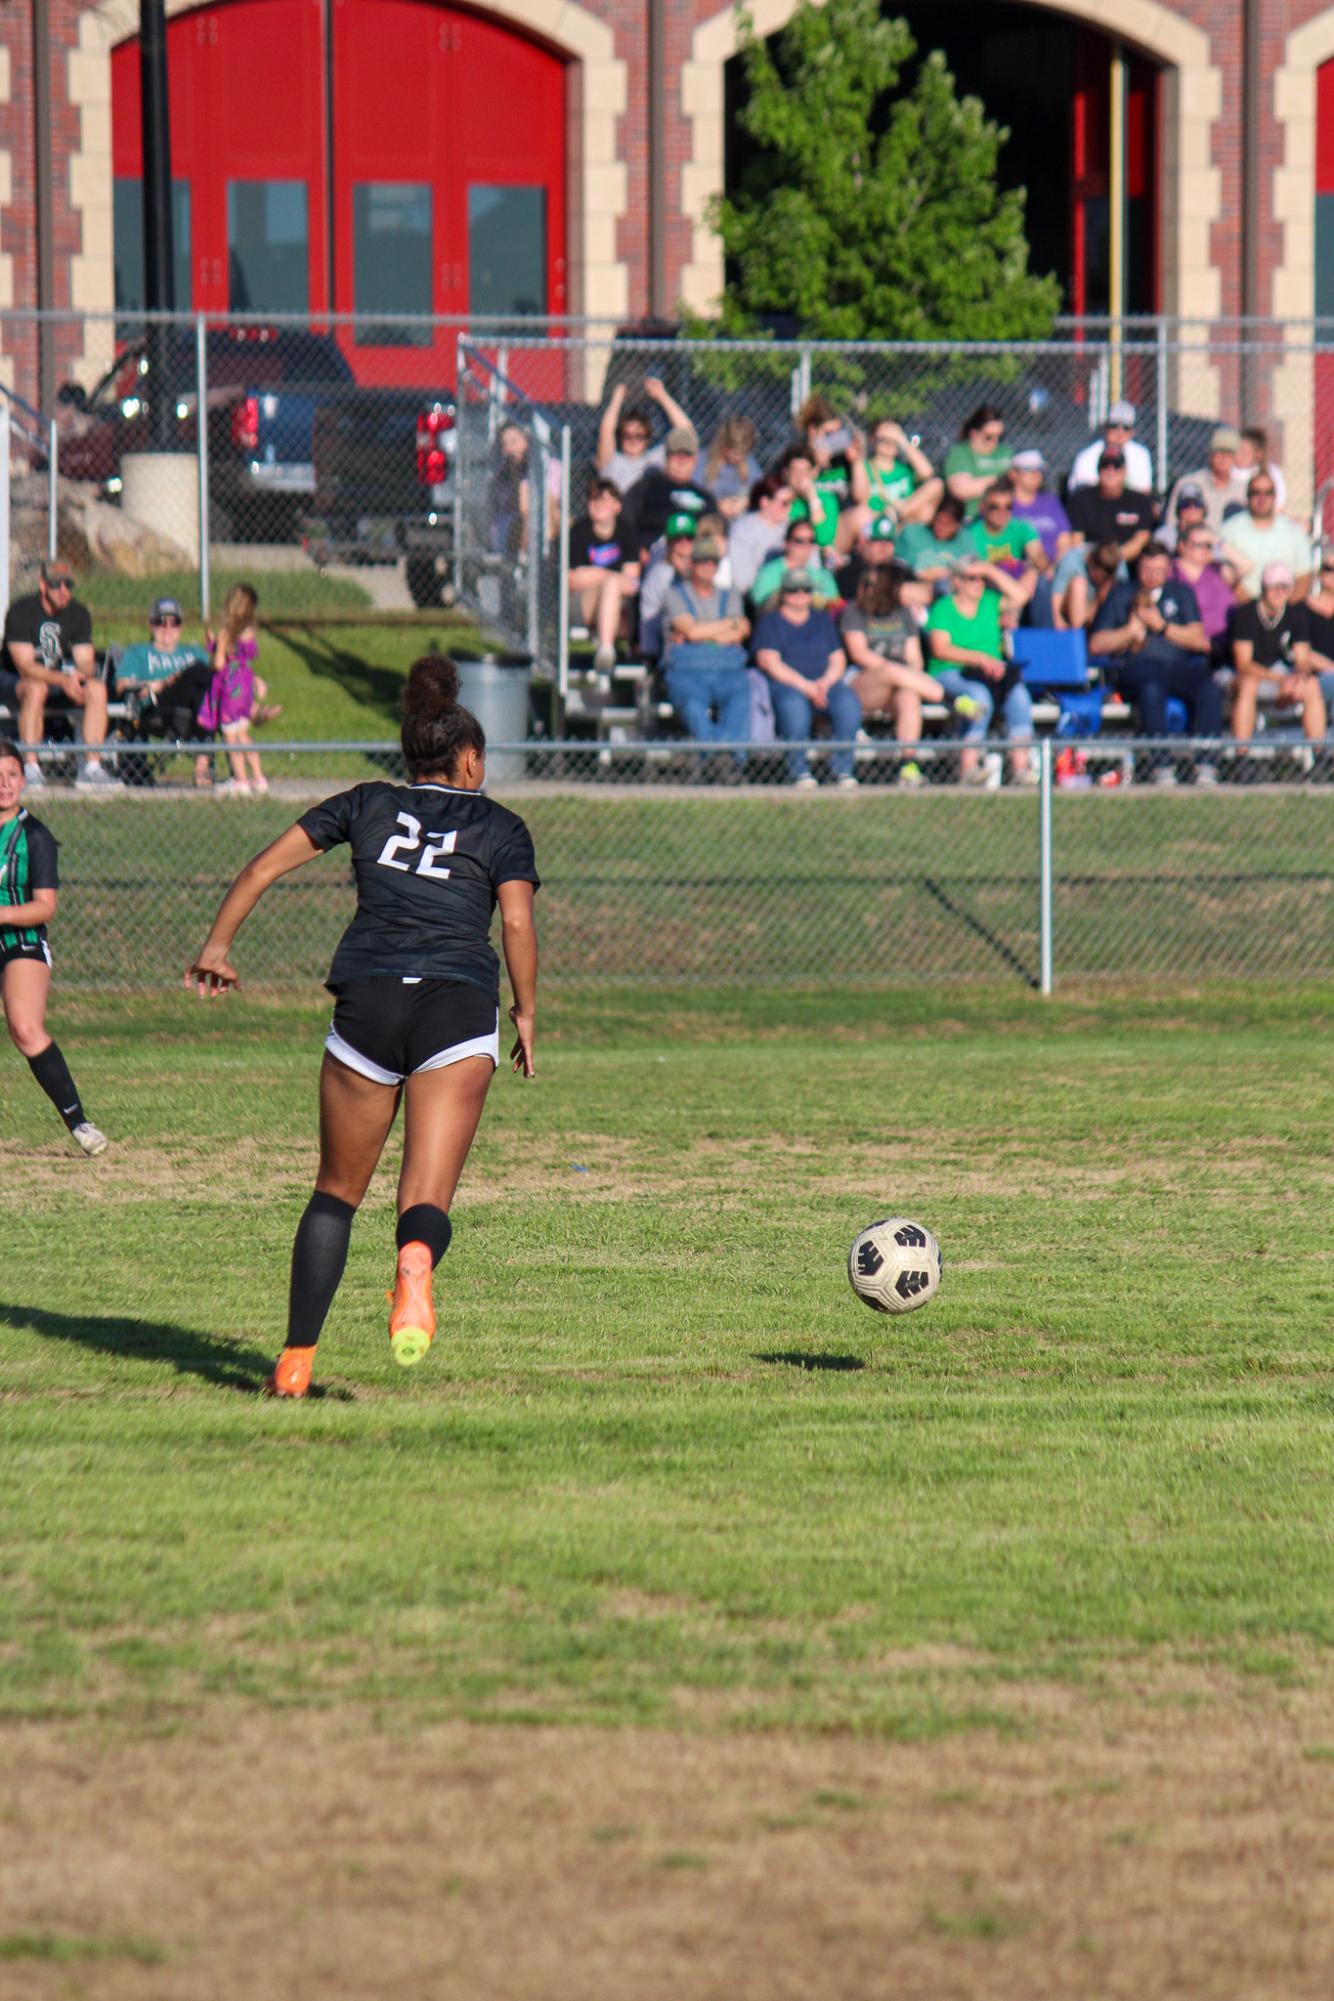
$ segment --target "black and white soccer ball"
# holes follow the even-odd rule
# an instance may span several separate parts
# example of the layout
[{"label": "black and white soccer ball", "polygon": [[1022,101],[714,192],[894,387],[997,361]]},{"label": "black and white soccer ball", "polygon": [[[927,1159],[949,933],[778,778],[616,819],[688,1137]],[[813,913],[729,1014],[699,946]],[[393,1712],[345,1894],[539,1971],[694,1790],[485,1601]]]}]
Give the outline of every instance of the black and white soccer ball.
[{"label": "black and white soccer ball", "polygon": [[872,1223],[855,1237],[848,1256],[848,1276],[855,1294],[871,1309],[887,1313],[905,1313],[926,1304],[939,1289],[942,1271],[942,1256],[938,1242],[929,1230],[908,1218],[896,1217]]}]

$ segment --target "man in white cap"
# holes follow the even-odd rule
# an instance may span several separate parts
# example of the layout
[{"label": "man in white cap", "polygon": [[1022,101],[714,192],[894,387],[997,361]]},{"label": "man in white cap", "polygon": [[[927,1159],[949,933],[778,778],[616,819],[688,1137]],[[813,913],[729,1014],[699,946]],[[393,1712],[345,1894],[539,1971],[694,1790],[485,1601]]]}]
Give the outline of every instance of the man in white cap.
[{"label": "man in white cap", "polygon": [[1072,466],[1068,482],[1069,491],[1098,484],[1099,461],[1105,448],[1122,453],[1126,464],[1126,486],[1133,491],[1151,493],[1154,485],[1152,460],[1148,449],[1132,437],[1138,417],[1135,406],[1127,401],[1118,401],[1109,408],[1102,435],[1080,451]]},{"label": "man in white cap", "polygon": [[1232,659],[1235,672],[1231,726],[1237,741],[1247,742],[1255,733],[1258,706],[1262,703],[1299,709],[1304,735],[1311,741],[1324,737],[1326,714],[1319,675],[1314,671],[1300,606],[1293,603],[1294,575],[1288,564],[1275,560],[1264,567],[1258,598],[1238,609],[1232,627]]}]

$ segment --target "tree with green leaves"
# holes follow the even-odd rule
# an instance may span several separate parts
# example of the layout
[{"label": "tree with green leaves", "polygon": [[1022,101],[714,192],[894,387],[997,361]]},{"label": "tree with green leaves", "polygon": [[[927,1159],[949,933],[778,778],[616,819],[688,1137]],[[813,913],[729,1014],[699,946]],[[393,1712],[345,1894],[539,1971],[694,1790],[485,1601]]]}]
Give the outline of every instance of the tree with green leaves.
[{"label": "tree with green leaves", "polygon": [[1029,273],[1023,191],[997,187],[998,153],[1007,136],[974,97],[959,97],[942,54],[928,53],[905,90],[899,84],[917,49],[906,23],[882,17],[878,0],[803,0],[772,44],[757,36],[751,16],[741,12],[741,53],[750,94],[739,120],[756,149],[733,196],[716,199],[709,219],[722,238],[729,274],[718,331],[735,335],[756,331],[777,315],[794,316],[804,334],[815,339],[1011,339],[1049,334],[1060,301],[1057,280]]}]

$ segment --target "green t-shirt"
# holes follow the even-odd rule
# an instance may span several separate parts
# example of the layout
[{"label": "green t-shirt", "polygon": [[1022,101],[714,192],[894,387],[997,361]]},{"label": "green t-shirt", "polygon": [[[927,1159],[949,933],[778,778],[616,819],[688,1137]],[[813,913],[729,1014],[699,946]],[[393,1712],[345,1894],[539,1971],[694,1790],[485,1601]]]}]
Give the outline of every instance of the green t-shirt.
[{"label": "green t-shirt", "polygon": [[[958,473],[984,477],[994,481],[1008,471],[1012,456],[1010,449],[1002,443],[990,452],[980,453],[965,441],[960,441],[950,448],[944,460],[943,471],[947,486],[951,476]],[[980,497],[966,502],[966,517],[971,520],[979,509]]]},{"label": "green t-shirt", "polygon": [[972,545],[974,552],[989,562],[998,564],[1017,563],[1023,565],[1026,550],[1032,542],[1040,540],[1031,523],[1009,519],[1000,531],[990,530],[979,515],[963,532]]},{"label": "green t-shirt", "polygon": [[[937,599],[927,618],[926,631],[942,631],[959,648],[984,653],[997,660],[1003,658],[1000,617],[1001,606],[999,594],[991,589],[984,589],[975,616],[967,618],[952,593]],[[937,674],[950,671],[950,663],[935,661],[926,647],[928,670]]]},{"label": "green t-shirt", "polygon": [[138,642],[127,647],[122,654],[116,669],[117,682],[153,685],[170,679],[188,667],[197,664],[208,664],[209,656],[203,649],[193,645],[178,646],[170,650],[155,647],[147,642]]},{"label": "green t-shirt", "polygon": [[867,505],[872,513],[879,513],[894,507],[909,497],[916,489],[917,481],[910,465],[899,458],[888,471],[881,470],[871,461],[867,462],[867,471],[870,483],[870,492]]},{"label": "green t-shirt", "polygon": [[[836,537],[841,503],[837,489],[826,485],[827,473],[816,474],[815,484],[824,504],[823,520],[815,524],[816,544],[823,548],[831,545]],[[811,512],[806,502],[798,496],[793,502],[790,514],[791,521],[802,521],[811,519]]]},{"label": "green t-shirt", "polygon": [[951,570],[961,562],[973,559],[975,552],[963,531],[947,541],[938,541],[929,525],[922,523],[909,523],[900,528],[895,537],[896,556],[918,574],[937,569]]}]

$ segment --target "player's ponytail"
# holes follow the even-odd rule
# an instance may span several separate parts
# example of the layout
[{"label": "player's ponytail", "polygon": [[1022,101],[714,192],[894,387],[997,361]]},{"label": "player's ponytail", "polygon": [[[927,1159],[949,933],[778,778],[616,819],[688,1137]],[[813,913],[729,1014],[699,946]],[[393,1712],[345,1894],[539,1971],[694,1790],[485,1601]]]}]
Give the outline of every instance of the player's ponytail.
[{"label": "player's ponytail", "polygon": [[458,704],[459,678],[457,663],[444,655],[430,654],[417,659],[410,670],[402,699],[401,746],[411,777],[435,771],[452,778],[459,755],[470,748],[483,755],[486,745],[485,734],[475,715]]}]

